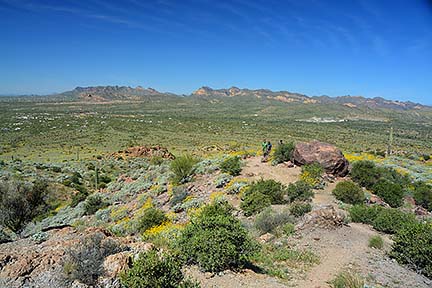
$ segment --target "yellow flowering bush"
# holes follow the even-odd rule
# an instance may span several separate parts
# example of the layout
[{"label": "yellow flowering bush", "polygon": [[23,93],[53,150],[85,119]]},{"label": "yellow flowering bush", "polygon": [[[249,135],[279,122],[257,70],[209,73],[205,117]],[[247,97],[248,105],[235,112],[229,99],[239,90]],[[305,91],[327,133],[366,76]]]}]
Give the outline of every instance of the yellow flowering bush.
[{"label": "yellow flowering bush", "polygon": [[225,193],[221,191],[215,191],[210,194],[210,198],[211,202],[216,201],[223,200],[225,196]]}]

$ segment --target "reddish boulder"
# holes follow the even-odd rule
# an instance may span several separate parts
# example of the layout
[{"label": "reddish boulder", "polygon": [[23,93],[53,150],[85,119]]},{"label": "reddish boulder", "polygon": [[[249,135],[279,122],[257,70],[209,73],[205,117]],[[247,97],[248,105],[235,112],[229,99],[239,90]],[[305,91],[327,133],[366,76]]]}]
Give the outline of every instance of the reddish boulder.
[{"label": "reddish boulder", "polygon": [[295,147],[293,153],[293,160],[296,165],[303,165],[307,164],[318,163],[324,168],[326,173],[335,175],[343,177],[347,175],[349,171],[349,163],[340,150],[333,145],[326,143],[320,142],[316,140],[308,143],[298,143]]}]

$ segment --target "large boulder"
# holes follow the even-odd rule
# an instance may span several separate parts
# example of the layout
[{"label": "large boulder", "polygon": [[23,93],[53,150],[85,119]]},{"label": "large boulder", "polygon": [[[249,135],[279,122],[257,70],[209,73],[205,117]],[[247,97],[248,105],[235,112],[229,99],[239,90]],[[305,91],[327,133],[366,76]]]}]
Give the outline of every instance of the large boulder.
[{"label": "large boulder", "polygon": [[318,163],[325,169],[326,173],[335,175],[340,176],[346,176],[349,171],[349,163],[340,150],[333,145],[326,143],[320,142],[315,140],[307,143],[302,142],[297,144],[296,145],[293,152],[293,160],[296,165],[303,165],[307,164]]}]

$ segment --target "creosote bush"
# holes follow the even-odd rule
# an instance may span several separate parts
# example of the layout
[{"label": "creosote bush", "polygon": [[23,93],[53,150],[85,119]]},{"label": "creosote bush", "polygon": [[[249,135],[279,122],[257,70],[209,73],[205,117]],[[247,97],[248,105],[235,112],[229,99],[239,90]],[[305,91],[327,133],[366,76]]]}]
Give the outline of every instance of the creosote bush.
[{"label": "creosote bush", "polygon": [[395,208],[385,208],[376,205],[372,206],[360,205],[355,205],[349,209],[350,216],[353,222],[358,222],[373,225],[374,229],[382,232],[391,234],[395,233],[406,225],[417,222],[413,214],[403,212]]},{"label": "creosote bush", "polygon": [[375,229],[382,232],[391,234],[395,233],[406,225],[417,222],[413,214],[406,213],[394,208],[389,209],[384,209],[380,211],[375,219],[372,224]]},{"label": "creosote bush", "polygon": [[139,254],[139,257],[132,263],[132,267],[128,270],[122,273],[120,277],[122,285],[127,288],[163,288],[197,288],[201,286],[197,283],[185,278],[181,269],[183,264],[181,258],[175,255],[153,249],[152,250]]},{"label": "creosote bush", "polygon": [[153,227],[161,225],[164,222],[168,220],[168,219],[164,212],[156,208],[152,207],[146,209],[143,214],[139,220],[139,230],[140,232],[144,232],[149,229]]},{"label": "creosote bush", "polygon": [[87,215],[91,215],[95,213],[100,209],[105,207],[108,206],[108,202],[107,204],[103,199],[102,196],[97,194],[93,194],[93,195],[88,196],[84,204],[85,214]]},{"label": "creosote bush", "polygon": [[432,279],[432,263],[431,259],[432,251],[432,223],[412,223],[405,226],[397,232],[393,238],[393,242],[392,249],[390,253],[390,256],[397,260],[399,263],[407,265],[431,279]]},{"label": "creosote bush", "polygon": [[32,183],[20,181],[0,181],[0,224],[5,226],[14,231],[20,230],[24,225],[35,217],[46,212],[50,208],[46,201],[48,193],[48,186],[46,182],[42,180],[37,180],[36,182]]},{"label": "creosote bush", "polygon": [[360,185],[369,189],[377,182],[380,177],[379,172],[378,174],[377,168],[374,162],[367,160],[363,160],[361,161],[357,161],[352,164],[352,168],[350,172],[351,179]]},{"label": "creosote bush", "polygon": [[231,157],[224,159],[220,165],[220,168],[221,172],[226,173],[227,173],[233,176],[237,176],[240,175],[241,170],[242,170],[240,158],[236,156],[235,157]]},{"label": "creosote bush", "polygon": [[277,164],[281,163],[286,162],[292,159],[292,153],[294,149],[294,144],[293,142],[289,142],[289,143],[280,144],[275,148],[273,156],[273,161]]},{"label": "creosote bush", "polygon": [[196,165],[198,162],[197,158],[196,160],[192,155],[184,155],[179,157],[178,157],[172,161],[170,166],[171,170],[174,174],[173,181],[178,184],[182,184],[191,181],[193,176],[195,173]]},{"label": "creosote bush", "polygon": [[378,182],[373,185],[372,189],[376,195],[380,197],[388,204],[392,207],[399,207],[402,205],[403,201],[403,197],[404,193],[402,187],[398,184],[388,181],[390,180],[383,179],[379,179]]},{"label": "creosote bush", "polygon": [[182,232],[176,244],[182,255],[184,255],[188,263],[196,264],[205,271],[215,272],[222,271],[226,269],[235,269],[241,267],[248,262],[250,257],[257,251],[259,247],[257,243],[253,241],[246,230],[242,226],[239,220],[231,214],[232,208],[227,202],[215,202],[209,205],[206,205],[198,216],[194,217]]},{"label": "creosote bush", "polygon": [[377,217],[380,212],[384,209],[386,209],[381,206],[375,205],[370,206],[362,205],[353,205],[349,210],[350,217],[352,221],[353,222],[362,223],[372,225],[374,221]]},{"label": "creosote bush", "polygon": [[312,211],[312,207],[310,203],[307,202],[295,201],[294,202],[290,204],[289,210],[292,215],[296,217],[300,217]]},{"label": "creosote bush", "polygon": [[286,193],[286,187],[282,184],[274,180],[264,180],[262,179],[251,184],[245,191],[242,196],[242,201],[240,207],[244,212],[246,216],[249,216],[257,213],[261,211],[272,204],[281,204],[285,203],[284,196]]},{"label": "creosote bush", "polygon": [[432,211],[432,186],[427,184],[423,182],[418,182],[414,183],[414,191],[413,196],[415,200],[417,205],[420,205],[429,211]]},{"label": "creosote bush", "polygon": [[364,193],[361,187],[360,187],[355,183],[351,181],[343,181],[338,183],[332,193],[336,198],[336,199],[349,204],[360,204],[364,202],[365,198]]},{"label": "creosote bush", "polygon": [[297,200],[302,201],[310,201],[312,198],[314,194],[312,188],[312,186],[305,182],[301,180],[294,183],[290,183],[288,186],[287,190],[287,194],[289,202],[292,202]]}]

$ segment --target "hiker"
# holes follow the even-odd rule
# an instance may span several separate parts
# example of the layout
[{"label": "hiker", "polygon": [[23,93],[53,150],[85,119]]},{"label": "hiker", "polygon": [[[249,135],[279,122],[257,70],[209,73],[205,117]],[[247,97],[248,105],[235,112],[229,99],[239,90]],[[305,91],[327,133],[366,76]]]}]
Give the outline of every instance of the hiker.
[{"label": "hiker", "polygon": [[262,147],[263,155],[262,162],[266,162],[268,159],[268,157],[272,148],[272,145],[270,141],[266,141],[264,138],[264,141],[262,143]]}]

